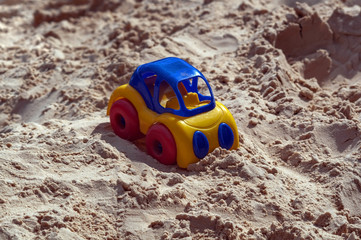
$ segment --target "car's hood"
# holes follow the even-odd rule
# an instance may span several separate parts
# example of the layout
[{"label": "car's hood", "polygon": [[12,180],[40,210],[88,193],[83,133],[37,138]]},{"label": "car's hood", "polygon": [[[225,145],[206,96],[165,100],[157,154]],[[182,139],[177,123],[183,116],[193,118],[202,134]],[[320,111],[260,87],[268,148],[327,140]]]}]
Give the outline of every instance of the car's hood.
[{"label": "car's hood", "polygon": [[209,128],[215,124],[217,124],[222,116],[223,115],[223,111],[222,107],[217,104],[216,104],[215,108],[207,112],[202,113],[185,119],[184,122],[189,125],[195,128]]}]

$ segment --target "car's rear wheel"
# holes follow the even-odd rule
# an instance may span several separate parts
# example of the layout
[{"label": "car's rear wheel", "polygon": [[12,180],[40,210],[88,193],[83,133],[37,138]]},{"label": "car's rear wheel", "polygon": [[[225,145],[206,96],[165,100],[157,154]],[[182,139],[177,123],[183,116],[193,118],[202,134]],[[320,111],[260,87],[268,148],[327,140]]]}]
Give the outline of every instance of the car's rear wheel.
[{"label": "car's rear wheel", "polygon": [[114,102],[111,107],[110,112],[110,120],[111,126],[115,134],[124,139],[131,140],[135,140],[141,136],[139,125],[139,119],[137,111],[133,105],[129,100],[125,99],[121,99]]},{"label": "car's rear wheel", "polygon": [[146,145],[148,154],[159,161],[159,162],[163,164],[170,165],[176,164],[176,160],[177,150],[175,141],[173,136],[169,129],[165,125],[161,124],[156,124],[151,126],[146,136]]}]

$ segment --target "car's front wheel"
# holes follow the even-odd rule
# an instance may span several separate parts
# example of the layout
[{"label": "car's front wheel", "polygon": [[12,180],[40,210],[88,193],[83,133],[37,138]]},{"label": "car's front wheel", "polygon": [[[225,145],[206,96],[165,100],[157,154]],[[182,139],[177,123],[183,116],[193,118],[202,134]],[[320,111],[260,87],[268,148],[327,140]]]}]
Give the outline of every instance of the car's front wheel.
[{"label": "car's front wheel", "polygon": [[177,152],[176,144],[173,136],[169,129],[165,125],[161,124],[156,124],[151,126],[146,136],[146,145],[148,154],[159,161],[159,162],[163,164],[170,165],[176,164],[176,160]]},{"label": "car's front wheel", "polygon": [[139,125],[139,119],[137,111],[133,105],[129,100],[125,99],[121,99],[114,102],[111,107],[110,112],[110,120],[111,126],[115,134],[124,139],[131,140],[135,140],[141,136]]}]

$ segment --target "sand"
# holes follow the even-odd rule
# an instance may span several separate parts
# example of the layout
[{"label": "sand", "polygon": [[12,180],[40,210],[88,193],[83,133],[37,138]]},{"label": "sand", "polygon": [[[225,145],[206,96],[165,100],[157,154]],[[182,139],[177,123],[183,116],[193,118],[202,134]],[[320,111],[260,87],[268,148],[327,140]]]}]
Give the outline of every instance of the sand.
[{"label": "sand", "polygon": [[[95,0],[51,0],[47,1],[21,0],[0,0],[0,239],[237,239],[361,239],[361,0],[326,1],[252,0],[237,1],[203,0],[184,1],[146,0],[103,1]],[[240,137],[240,149],[231,151],[217,149],[186,169],[162,165],[146,154],[144,139],[131,142],[118,138],[112,131],[106,112],[107,102],[113,90],[120,85],[128,82],[133,71],[141,64],[169,56],[181,57],[200,70],[209,80],[217,100],[227,106],[236,120]]]}]

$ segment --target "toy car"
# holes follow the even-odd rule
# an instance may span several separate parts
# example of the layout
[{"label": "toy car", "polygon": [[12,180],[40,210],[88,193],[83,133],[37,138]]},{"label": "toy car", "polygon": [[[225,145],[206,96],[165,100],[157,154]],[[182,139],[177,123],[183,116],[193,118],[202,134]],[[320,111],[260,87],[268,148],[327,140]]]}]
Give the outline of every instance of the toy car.
[{"label": "toy car", "polygon": [[177,164],[182,168],[186,168],[189,164],[197,162],[219,146],[228,149],[237,149],[239,145],[238,130],[233,116],[223,104],[216,102],[211,88],[208,82],[201,72],[182,59],[171,57],[141,65],[134,72],[129,83],[118,87],[112,94],[108,106],[107,113],[110,117],[111,126],[116,135],[124,139],[133,140],[140,138],[143,134],[146,135],[146,147],[149,154],[163,164]]}]

